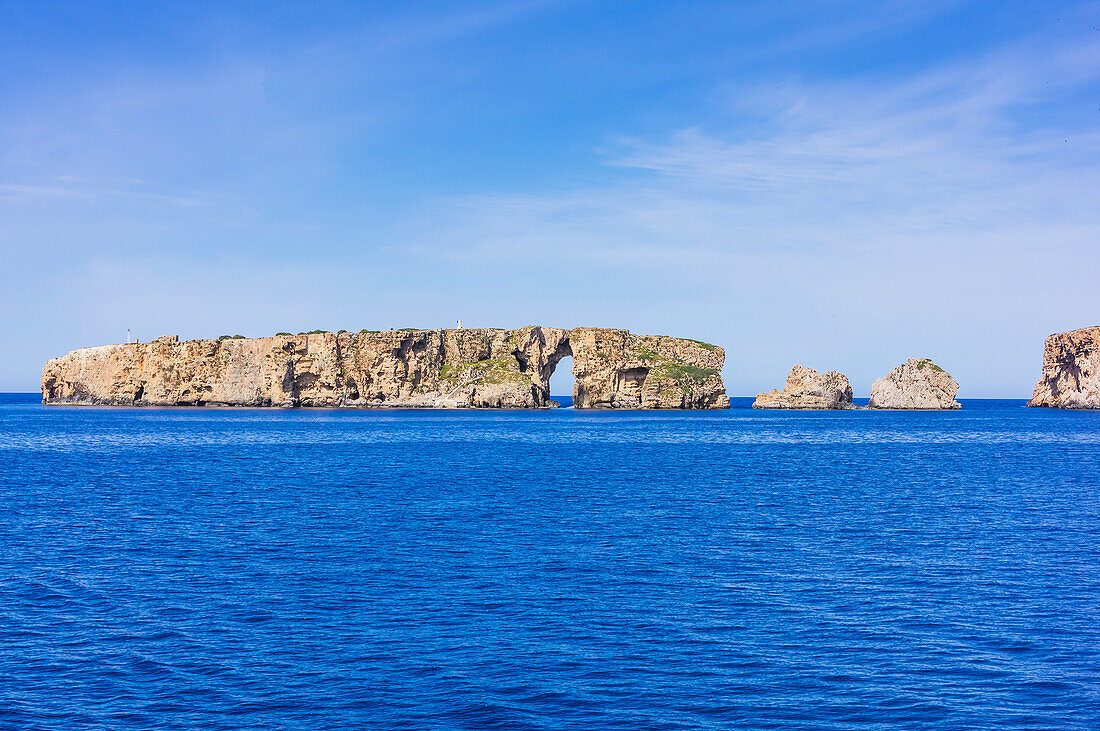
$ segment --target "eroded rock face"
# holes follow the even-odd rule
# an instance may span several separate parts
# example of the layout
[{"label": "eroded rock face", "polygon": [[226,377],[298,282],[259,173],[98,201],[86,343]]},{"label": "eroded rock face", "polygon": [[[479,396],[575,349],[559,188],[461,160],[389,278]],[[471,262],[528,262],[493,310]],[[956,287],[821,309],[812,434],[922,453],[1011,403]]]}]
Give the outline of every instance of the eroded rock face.
[{"label": "eroded rock face", "polygon": [[1100,409],[1100,325],[1064,333],[1051,335],[1046,339],[1042,374],[1035,387],[1032,399],[1028,402],[1028,406],[1078,409]]},{"label": "eroded rock face", "polygon": [[[610,407],[728,408],[720,373],[724,355],[719,347],[698,346],[672,338],[640,338],[623,331],[567,330],[533,326],[513,330],[491,329],[426,330],[286,335],[264,338],[181,341],[166,336],[149,343],[90,347],[48,361],[42,374],[43,403],[119,405],[245,406],[538,408],[557,405],[549,399],[549,380],[557,363],[577,346],[575,393],[604,394]],[[641,390],[634,386],[634,363],[621,348],[617,356],[590,336],[590,332],[622,333],[623,343],[650,342],[656,349],[649,370],[664,369]],[[578,404],[581,408],[605,405],[586,396]],[[644,395],[676,388],[679,397]],[[589,364],[583,375],[578,372],[577,363]]]},{"label": "eroded rock face", "polygon": [[835,371],[828,371],[819,375],[816,370],[795,364],[789,372],[783,391],[775,390],[758,395],[752,406],[759,409],[847,409],[852,407],[853,392],[850,383],[845,375]]},{"label": "eroded rock face", "polygon": [[958,383],[945,371],[928,358],[907,360],[872,385],[869,407],[879,409],[909,409],[942,410],[958,409],[962,406],[954,400],[959,388]]},{"label": "eroded rock face", "polygon": [[575,408],[678,409],[723,409],[729,407],[721,372],[724,361],[724,350],[717,346],[697,341],[663,336],[637,336],[625,330],[594,328],[575,328],[569,335],[575,381],[573,398]]}]

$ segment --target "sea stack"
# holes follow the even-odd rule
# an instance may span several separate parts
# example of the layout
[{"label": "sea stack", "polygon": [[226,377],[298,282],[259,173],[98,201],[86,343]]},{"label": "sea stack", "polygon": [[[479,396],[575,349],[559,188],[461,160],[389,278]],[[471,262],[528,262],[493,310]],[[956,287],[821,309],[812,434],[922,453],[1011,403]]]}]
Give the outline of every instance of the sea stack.
[{"label": "sea stack", "polygon": [[574,356],[574,403],[578,408],[713,409],[730,407],[721,373],[725,353],[719,346],[667,336],[637,336],[625,330],[593,328],[564,329],[530,326],[518,329],[455,329],[304,333],[252,339],[237,337],[182,342],[170,335],[150,342],[84,348],[46,362],[42,378],[43,403],[133,406],[246,406],[325,407],[538,408],[556,406],[549,394],[549,379],[563,356]]},{"label": "sea stack", "polygon": [[874,409],[947,410],[959,409],[962,405],[954,400],[959,388],[958,383],[944,370],[928,358],[911,359],[898,366],[885,376],[873,383],[868,407]]},{"label": "sea stack", "polygon": [[1028,406],[1073,409],[1100,409],[1100,325],[1068,332],[1050,335],[1045,342],[1043,369]]},{"label": "sea stack", "polygon": [[759,394],[751,407],[757,409],[848,409],[852,407],[853,392],[850,383],[845,375],[836,371],[828,371],[819,375],[816,370],[795,364],[789,371],[783,391],[775,390]]}]

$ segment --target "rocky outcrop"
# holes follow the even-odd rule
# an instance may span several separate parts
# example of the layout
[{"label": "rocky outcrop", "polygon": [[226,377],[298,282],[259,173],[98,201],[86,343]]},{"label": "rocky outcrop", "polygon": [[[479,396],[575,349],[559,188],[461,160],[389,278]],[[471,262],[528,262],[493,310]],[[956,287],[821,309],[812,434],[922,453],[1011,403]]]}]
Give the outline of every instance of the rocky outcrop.
[{"label": "rocky outcrop", "polygon": [[852,407],[853,392],[850,383],[845,375],[835,371],[828,371],[819,375],[816,370],[795,364],[789,372],[783,390],[774,390],[758,395],[752,407],[758,409],[847,409]]},{"label": "rocky outcrop", "polygon": [[957,409],[962,406],[954,400],[959,388],[958,383],[944,370],[928,358],[907,360],[872,385],[869,408],[884,409],[945,410]]},{"label": "rocky outcrop", "polygon": [[166,336],[144,344],[110,345],[77,350],[47,362],[42,377],[43,402],[49,404],[200,406],[420,407],[535,408],[558,405],[549,396],[549,379],[560,359],[574,355],[575,403],[579,408],[724,408],[729,406],[720,373],[725,355],[719,347],[674,338],[633,336],[628,331],[581,328],[573,331],[532,326],[514,330],[492,329],[419,330],[347,333],[322,332],[252,339],[240,338],[185,341]]},{"label": "rocky outcrop", "polygon": [[1028,406],[1076,409],[1100,409],[1100,325],[1064,333],[1051,335],[1046,339],[1042,374],[1035,387],[1032,399],[1028,402]]},{"label": "rocky outcrop", "polygon": [[575,408],[680,409],[726,409],[729,404],[721,374],[725,351],[717,346],[699,341],[662,336],[638,336],[620,329],[578,328],[570,331],[568,338],[575,379],[573,401]]}]

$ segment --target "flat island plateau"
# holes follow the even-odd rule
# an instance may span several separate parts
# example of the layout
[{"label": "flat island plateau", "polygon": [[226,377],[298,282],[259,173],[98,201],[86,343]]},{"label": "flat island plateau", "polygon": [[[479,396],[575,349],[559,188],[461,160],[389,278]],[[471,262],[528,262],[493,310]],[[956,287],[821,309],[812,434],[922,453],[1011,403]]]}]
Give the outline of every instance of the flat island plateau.
[{"label": "flat island plateau", "polygon": [[204,406],[511,408],[545,408],[559,405],[550,399],[549,382],[557,364],[567,355],[573,358],[575,408],[646,409],[721,409],[730,407],[721,373],[725,356],[723,349],[710,343],[664,336],[637,336],[625,330],[584,327],[568,330],[530,325],[519,329],[452,329],[306,333],[259,338],[228,338],[182,341],[167,335],[150,342],[110,345],[80,349],[46,363],[41,381],[44,404]]}]

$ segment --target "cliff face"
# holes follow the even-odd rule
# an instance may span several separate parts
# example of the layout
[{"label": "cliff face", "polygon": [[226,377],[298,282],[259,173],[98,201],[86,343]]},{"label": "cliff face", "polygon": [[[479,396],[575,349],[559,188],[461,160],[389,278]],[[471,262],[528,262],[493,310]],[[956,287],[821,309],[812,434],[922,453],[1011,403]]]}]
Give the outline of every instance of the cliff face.
[{"label": "cliff face", "polygon": [[1046,339],[1042,374],[1035,387],[1032,399],[1028,402],[1028,406],[1081,409],[1100,409],[1100,325],[1064,333],[1051,335]]},{"label": "cliff face", "polygon": [[758,395],[751,407],[761,409],[846,409],[852,407],[853,392],[850,383],[845,375],[835,371],[828,371],[819,375],[816,370],[795,364],[789,372],[783,391],[776,390]]},{"label": "cliff face", "polygon": [[636,336],[625,330],[592,328],[577,328],[569,332],[569,344],[574,361],[574,406],[578,408],[677,409],[725,409],[730,405],[721,375],[725,351],[717,346],[697,341],[661,336]]},{"label": "cliff face", "polygon": [[[620,330],[527,327],[516,330],[476,329],[301,334],[252,339],[199,340],[183,342],[167,337],[145,344],[112,345],[81,349],[47,362],[42,377],[43,403],[181,406],[220,405],[243,406],[540,408],[557,404],[549,399],[549,379],[560,359],[574,353],[575,403],[582,408],[727,408],[720,370],[724,357],[721,349],[672,338],[640,338]],[[663,354],[647,368],[635,365],[631,343],[648,341]],[[601,333],[624,345],[608,348]],[[656,395],[674,389],[677,397]],[[648,380],[649,370],[665,369]]]},{"label": "cliff face", "polygon": [[885,376],[873,383],[868,407],[878,409],[953,410],[962,406],[954,400],[959,388],[958,383],[945,371],[928,358],[912,359],[898,366]]}]

